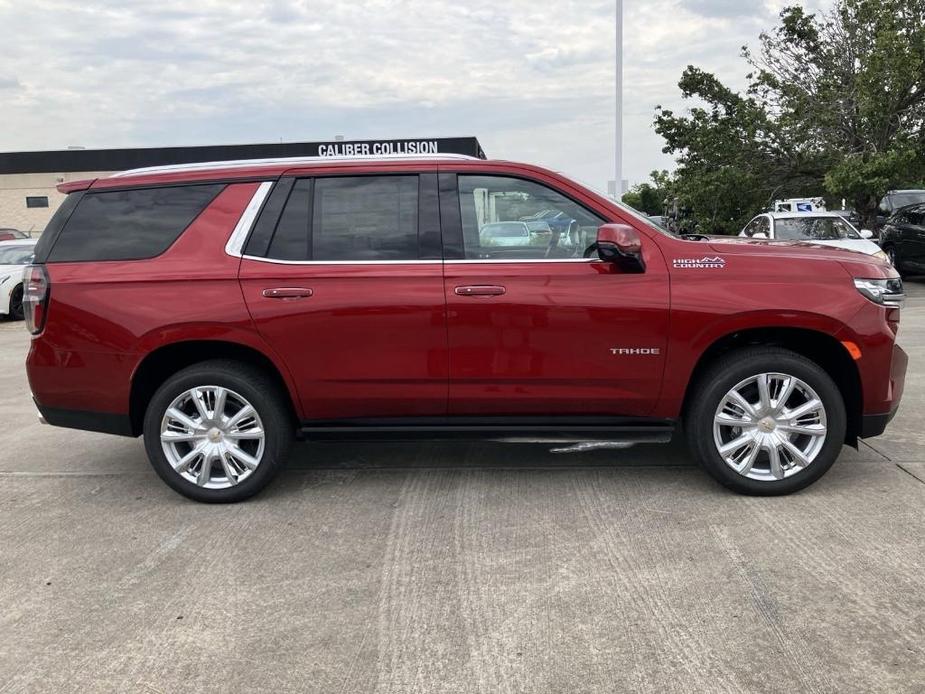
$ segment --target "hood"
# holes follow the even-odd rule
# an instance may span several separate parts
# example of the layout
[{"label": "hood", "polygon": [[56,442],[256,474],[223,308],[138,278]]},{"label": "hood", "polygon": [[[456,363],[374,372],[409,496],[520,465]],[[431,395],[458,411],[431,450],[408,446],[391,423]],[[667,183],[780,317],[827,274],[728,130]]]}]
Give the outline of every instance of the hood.
[{"label": "hood", "polygon": [[[862,251],[826,244],[802,241],[778,241],[740,237],[713,236],[699,242],[689,242],[693,246],[698,245],[703,249],[721,256],[746,256],[754,258],[765,256],[772,262],[793,260],[836,261],[851,275],[857,277],[898,277],[898,274],[889,262]],[[852,243],[861,242],[875,244],[859,239]]]},{"label": "hood", "polygon": [[860,252],[869,255],[874,255],[881,252],[881,248],[874,242],[866,239],[835,239],[837,240],[818,241],[817,243],[824,246],[840,248]]},{"label": "hood", "polygon": [[766,255],[775,255],[789,257],[804,257],[840,260],[859,260],[857,256],[864,252],[858,249],[837,246],[826,243],[792,240],[782,241],[741,237],[711,236],[705,243],[709,245],[712,251],[719,253]]}]

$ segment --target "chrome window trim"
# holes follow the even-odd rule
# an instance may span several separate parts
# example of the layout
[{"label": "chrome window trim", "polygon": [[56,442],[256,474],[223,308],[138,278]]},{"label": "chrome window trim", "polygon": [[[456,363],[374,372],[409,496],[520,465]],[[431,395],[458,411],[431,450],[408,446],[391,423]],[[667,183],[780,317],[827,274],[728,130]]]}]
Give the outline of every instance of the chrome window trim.
[{"label": "chrome window trim", "polygon": [[395,260],[319,260],[299,261],[278,259],[248,255],[242,255],[243,259],[267,263],[286,265],[388,265],[461,264],[523,264],[546,263],[599,263],[604,262],[597,258],[543,259],[530,259],[508,260],[491,259],[477,260],[441,260],[437,259]]},{"label": "chrome window trim", "polygon": [[447,260],[446,263],[451,264],[494,264],[503,263],[508,264],[527,263],[531,264],[536,263],[581,263],[604,262],[597,258],[542,258],[538,259],[461,259]]},{"label": "chrome window trim", "polygon": [[226,254],[235,257],[243,257],[243,246],[261,208],[274,183],[266,180],[260,184],[243,212],[227,242],[225,248]]},{"label": "chrome window trim", "polygon": [[441,264],[445,261],[435,259],[433,260],[378,260],[327,260],[323,261],[319,260],[302,261],[278,259],[248,255],[243,255],[243,259],[267,263],[286,265],[383,265],[387,264],[391,265],[428,264]]}]

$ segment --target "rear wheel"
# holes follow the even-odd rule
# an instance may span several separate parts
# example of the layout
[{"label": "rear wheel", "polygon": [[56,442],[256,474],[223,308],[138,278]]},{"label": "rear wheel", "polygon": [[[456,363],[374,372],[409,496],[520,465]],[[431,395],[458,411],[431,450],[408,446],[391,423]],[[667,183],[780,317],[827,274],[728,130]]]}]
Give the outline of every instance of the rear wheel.
[{"label": "rear wheel", "polygon": [[14,288],[10,296],[9,313],[10,320],[20,321],[24,319],[23,296],[23,286],[21,284]]},{"label": "rear wheel", "polygon": [[144,424],[144,437],[147,454],[155,470],[166,483],[181,494],[198,501],[211,502],[234,502],[248,498],[263,489],[284,466],[294,429],[283,395],[275,383],[260,370],[239,362],[216,360],[193,365],[172,376],[158,389],[148,406]]},{"label": "rear wheel", "polygon": [[843,398],[837,386],[823,369],[813,362],[789,350],[768,347],[745,349],[727,356],[700,379],[685,422],[690,447],[706,470],[722,484],[741,493],[760,495],[787,494],[803,488],[820,478],[837,459],[845,438],[846,416]]}]

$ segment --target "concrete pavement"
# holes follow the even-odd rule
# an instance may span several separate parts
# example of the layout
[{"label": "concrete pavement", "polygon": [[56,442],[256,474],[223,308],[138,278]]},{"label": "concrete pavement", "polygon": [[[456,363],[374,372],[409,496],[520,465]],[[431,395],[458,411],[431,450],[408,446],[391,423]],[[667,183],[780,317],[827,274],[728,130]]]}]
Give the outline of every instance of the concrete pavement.
[{"label": "concrete pavement", "polygon": [[629,450],[557,455],[542,447],[477,444],[321,444],[300,446],[285,477],[252,502],[220,508],[187,502],[163,485],[146,462],[141,442],[39,426],[21,367],[28,341],[21,324],[0,324],[0,640],[0,692],[64,691],[473,692],[794,692],[919,692],[925,690],[925,446],[921,414],[925,399],[925,282],[912,282],[900,337],[912,360],[904,404],[887,434],[846,452],[822,481],[798,495],[772,499],[743,498],[727,492],[690,464],[681,446],[640,446]]}]

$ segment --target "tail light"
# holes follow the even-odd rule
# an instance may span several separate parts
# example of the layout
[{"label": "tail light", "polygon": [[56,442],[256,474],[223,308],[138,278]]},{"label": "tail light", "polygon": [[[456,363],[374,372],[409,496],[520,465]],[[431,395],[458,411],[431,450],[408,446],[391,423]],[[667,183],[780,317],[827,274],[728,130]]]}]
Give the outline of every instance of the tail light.
[{"label": "tail light", "polygon": [[23,278],[23,308],[27,329],[34,335],[39,333],[43,330],[47,313],[50,284],[44,265],[30,265],[25,267]]}]

